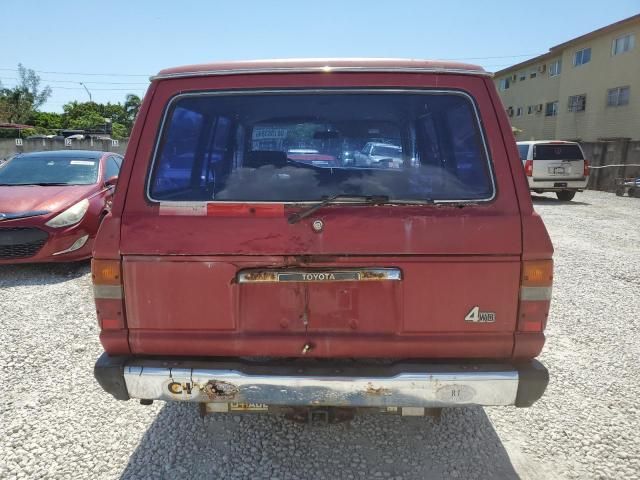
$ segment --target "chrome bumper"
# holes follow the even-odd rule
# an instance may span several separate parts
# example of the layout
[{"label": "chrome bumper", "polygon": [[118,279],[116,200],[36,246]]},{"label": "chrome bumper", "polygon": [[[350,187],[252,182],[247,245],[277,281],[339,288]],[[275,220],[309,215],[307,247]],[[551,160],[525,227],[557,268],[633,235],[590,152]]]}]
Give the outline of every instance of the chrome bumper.
[{"label": "chrome bumper", "polygon": [[529,406],[543,394],[548,381],[548,373],[540,363],[535,361],[519,366],[500,364],[446,364],[404,363],[382,366],[334,367],[290,364],[281,366],[217,362],[142,360],[117,358],[115,364],[104,354],[96,365],[95,375],[104,389],[119,399],[131,398],[168,401],[240,403],[292,406],[402,407],[426,407],[431,408],[467,405],[500,406],[512,405]]}]

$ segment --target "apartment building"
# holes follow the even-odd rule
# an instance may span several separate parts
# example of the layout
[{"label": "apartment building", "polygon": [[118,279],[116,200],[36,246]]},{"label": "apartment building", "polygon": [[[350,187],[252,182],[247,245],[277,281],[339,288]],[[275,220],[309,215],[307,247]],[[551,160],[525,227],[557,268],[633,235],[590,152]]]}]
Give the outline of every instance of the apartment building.
[{"label": "apartment building", "polygon": [[543,139],[568,139],[586,142],[617,139],[640,140],[640,18],[639,14],[578,37],[551,48],[549,52],[499,71],[495,73],[495,82],[518,140]]}]

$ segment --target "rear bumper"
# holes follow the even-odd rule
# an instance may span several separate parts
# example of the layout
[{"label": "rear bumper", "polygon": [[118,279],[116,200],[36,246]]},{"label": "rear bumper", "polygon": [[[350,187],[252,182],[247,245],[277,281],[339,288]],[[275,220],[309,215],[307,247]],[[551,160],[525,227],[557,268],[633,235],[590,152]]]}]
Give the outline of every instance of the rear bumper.
[{"label": "rear bumper", "polygon": [[581,191],[587,188],[588,181],[588,176],[581,179],[568,180],[560,178],[552,180],[544,179],[539,179],[528,177],[528,182],[530,189],[536,191],[538,190],[549,191],[576,190]]},{"label": "rear bumper", "polygon": [[289,406],[395,407],[423,407],[432,408],[468,405],[529,407],[541,397],[548,383],[548,372],[542,364],[535,360],[520,364],[484,363],[397,363],[390,365],[317,364],[313,362],[270,364],[218,361],[139,359],[128,357],[113,357],[103,354],[96,363],[94,373],[102,388],[119,400],[137,399],[195,402],[231,402]]}]

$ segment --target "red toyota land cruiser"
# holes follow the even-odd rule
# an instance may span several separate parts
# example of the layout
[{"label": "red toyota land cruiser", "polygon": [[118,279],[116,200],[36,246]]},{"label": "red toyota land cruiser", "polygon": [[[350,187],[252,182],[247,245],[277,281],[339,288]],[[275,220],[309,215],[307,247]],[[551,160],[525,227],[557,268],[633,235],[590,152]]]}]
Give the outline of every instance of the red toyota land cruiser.
[{"label": "red toyota land cruiser", "polygon": [[[92,273],[103,354],[95,364],[95,376],[102,387],[118,399],[162,400],[198,402],[205,413],[243,410],[335,413],[363,409],[417,416],[444,407],[467,405],[531,405],[545,392],[549,373],[535,358],[541,352],[551,297],[552,245],[541,219],[533,211],[529,190],[507,118],[489,74],[479,67],[458,63],[386,60],[297,60],[242,62],[180,67],[161,71],[152,81],[133,129],[110,213],[101,226],[95,245]],[[363,158],[372,143],[384,145],[389,157]],[[300,158],[299,151],[311,151],[336,161],[315,162]]]}]

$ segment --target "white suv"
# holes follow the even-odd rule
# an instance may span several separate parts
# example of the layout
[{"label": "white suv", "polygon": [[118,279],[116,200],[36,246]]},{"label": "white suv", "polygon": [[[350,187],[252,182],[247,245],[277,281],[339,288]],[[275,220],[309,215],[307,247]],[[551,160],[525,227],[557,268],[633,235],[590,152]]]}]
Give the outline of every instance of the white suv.
[{"label": "white suv", "polygon": [[579,144],[575,142],[550,140],[541,140],[539,141],[529,141],[517,142],[520,156],[523,163],[530,190],[539,193],[551,191],[555,192],[560,201],[570,201],[574,197],[576,192],[582,191],[587,187],[589,172],[589,165]]}]

